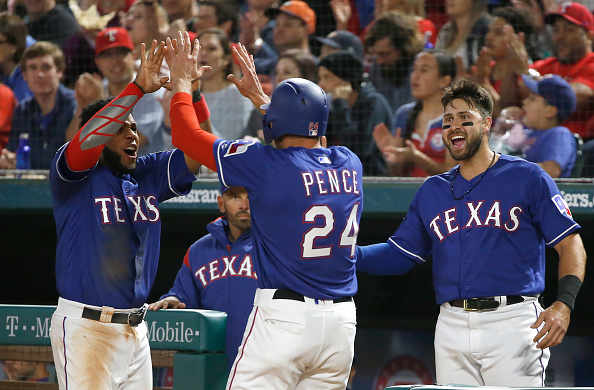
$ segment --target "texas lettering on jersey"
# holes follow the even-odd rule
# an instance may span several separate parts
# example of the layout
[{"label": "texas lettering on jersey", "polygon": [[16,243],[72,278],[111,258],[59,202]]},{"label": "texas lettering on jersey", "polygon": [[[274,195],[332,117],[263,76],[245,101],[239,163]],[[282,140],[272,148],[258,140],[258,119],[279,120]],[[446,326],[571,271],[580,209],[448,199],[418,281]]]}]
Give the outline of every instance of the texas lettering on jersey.
[{"label": "texas lettering on jersey", "polygon": [[212,281],[229,277],[246,277],[256,279],[258,278],[254,269],[251,255],[247,254],[242,259],[238,259],[238,256],[224,256],[220,259],[216,259],[203,266],[193,273],[196,279],[200,280],[203,287],[205,287],[212,282]]},{"label": "texas lettering on jersey", "polygon": [[140,195],[128,196],[124,199],[117,197],[95,197],[95,205],[97,206],[101,216],[102,224],[110,224],[114,222],[119,223],[126,223],[126,212],[122,205],[127,201],[130,208],[134,207],[134,212],[132,218],[133,222],[157,222],[160,218],[160,212],[157,206],[157,199],[155,195],[143,196]]},{"label": "texas lettering on jersey", "polygon": [[519,206],[515,205],[502,213],[500,201],[495,200],[486,213],[482,213],[483,217],[479,214],[480,208],[486,209],[485,201],[471,202],[464,203],[468,209],[469,215],[463,222],[458,220],[459,210],[457,206],[444,211],[433,218],[429,224],[431,232],[438,237],[440,242],[450,235],[460,231],[462,229],[467,229],[477,227],[493,227],[503,229],[509,232],[515,232],[520,226],[520,221],[519,216],[524,210]]}]

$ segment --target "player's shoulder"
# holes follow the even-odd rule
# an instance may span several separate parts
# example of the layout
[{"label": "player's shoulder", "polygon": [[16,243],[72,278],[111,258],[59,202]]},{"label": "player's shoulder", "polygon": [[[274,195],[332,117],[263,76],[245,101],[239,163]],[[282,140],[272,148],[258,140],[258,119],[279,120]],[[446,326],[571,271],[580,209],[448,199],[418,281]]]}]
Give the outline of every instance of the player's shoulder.
[{"label": "player's shoulder", "polygon": [[215,154],[221,158],[234,157],[249,153],[249,154],[256,153],[271,153],[276,150],[273,146],[264,145],[258,141],[251,139],[230,140],[220,139],[216,139],[214,146]]}]

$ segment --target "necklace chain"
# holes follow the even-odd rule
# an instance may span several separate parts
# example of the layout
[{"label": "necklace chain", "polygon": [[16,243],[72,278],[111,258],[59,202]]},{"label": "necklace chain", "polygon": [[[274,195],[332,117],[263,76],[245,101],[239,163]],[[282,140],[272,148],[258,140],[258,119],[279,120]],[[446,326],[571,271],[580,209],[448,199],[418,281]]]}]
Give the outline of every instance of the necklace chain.
[{"label": "necklace chain", "polygon": [[481,181],[489,169],[493,166],[495,159],[496,154],[494,150],[493,152],[493,156],[492,160],[490,164],[487,168],[482,174],[478,181],[468,190],[461,196],[457,198],[454,194],[454,183],[457,176],[460,170],[460,167],[457,169],[451,183],[451,190],[452,198],[455,200],[460,200],[462,199],[472,191]]}]

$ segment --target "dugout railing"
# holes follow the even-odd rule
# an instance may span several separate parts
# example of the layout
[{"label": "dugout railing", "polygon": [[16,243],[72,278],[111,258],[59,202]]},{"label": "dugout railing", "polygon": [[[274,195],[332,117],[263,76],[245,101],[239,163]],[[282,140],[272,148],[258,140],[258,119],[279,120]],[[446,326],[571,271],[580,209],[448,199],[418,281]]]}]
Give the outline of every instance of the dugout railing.
[{"label": "dugout railing", "polygon": [[[226,314],[218,311],[186,309],[188,310],[171,310],[149,311],[145,319],[148,327],[153,367],[173,367],[173,390],[224,390],[227,378],[227,356],[225,352],[225,338]],[[29,361],[51,363],[53,359],[49,335],[50,321],[56,306],[0,305],[0,321],[5,325],[0,327],[0,360]],[[1,383],[0,389],[58,389],[57,383],[39,383],[10,381]]]}]

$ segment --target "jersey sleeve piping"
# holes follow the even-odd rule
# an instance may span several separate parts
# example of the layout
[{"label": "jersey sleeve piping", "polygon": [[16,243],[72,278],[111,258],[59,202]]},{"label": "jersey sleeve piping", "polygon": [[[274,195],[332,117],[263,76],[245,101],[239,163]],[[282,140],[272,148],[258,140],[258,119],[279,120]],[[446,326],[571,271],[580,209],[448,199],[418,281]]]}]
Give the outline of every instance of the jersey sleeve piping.
[{"label": "jersey sleeve piping", "polygon": [[[57,151],[58,155],[55,160],[55,164],[56,172],[61,180],[67,182],[78,182],[84,180],[86,177],[86,175],[83,176],[74,180],[66,178],[63,174],[60,168],[60,162],[68,144],[66,144]],[[87,172],[94,168],[98,163],[98,161],[92,168],[85,170],[79,171],[73,170],[69,167],[67,161],[63,161],[73,173],[82,173]]]},{"label": "jersey sleeve piping", "polygon": [[548,246],[555,245],[556,245],[558,241],[559,241],[566,236],[572,231],[577,229],[580,226],[576,223],[573,224],[575,225],[573,225],[560,234],[552,240],[544,245]]},{"label": "jersey sleeve piping", "polygon": [[405,249],[398,244],[391,238],[388,240],[396,247],[401,251],[405,253],[409,256],[415,259],[417,259],[424,263],[426,262],[426,260],[419,256]]},{"label": "jersey sleeve piping", "polygon": [[168,185],[172,193],[176,194],[178,196],[184,196],[184,194],[182,194],[175,190],[175,189],[172,182],[171,173],[171,160],[173,156],[174,153],[180,149],[175,149],[170,154],[168,159],[167,168]]},{"label": "jersey sleeve piping", "polygon": [[229,185],[227,185],[222,167],[222,163],[220,154],[221,152],[220,150],[222,142],[217,143],[217,149],[216,156],[218,168],[219,173],[221,182],[225,187],[229,187]]}]

